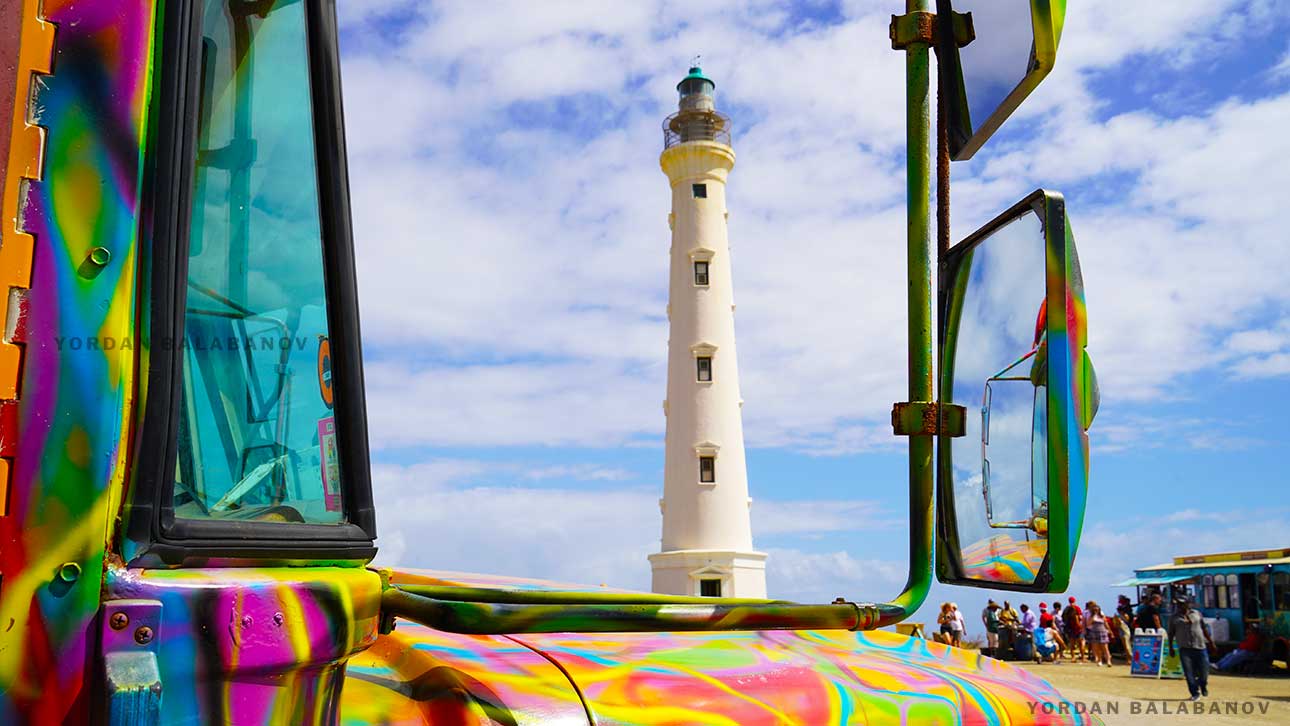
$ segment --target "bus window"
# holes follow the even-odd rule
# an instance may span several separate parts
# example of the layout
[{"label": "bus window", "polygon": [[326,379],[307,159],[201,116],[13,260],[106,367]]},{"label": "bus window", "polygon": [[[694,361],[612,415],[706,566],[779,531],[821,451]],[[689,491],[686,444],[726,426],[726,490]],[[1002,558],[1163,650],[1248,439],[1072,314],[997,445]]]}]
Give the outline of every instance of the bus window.
[{"label": "bus window", "polygon": [[332,395],[327,307],[304,3],[281,0],[266,11],[258,4],[204,0],[198,137],[189,250],[185,333],[180,345],[183,370],[174,492],[175,517],[187,519],[226,519],[337,524],[344,522]]}]

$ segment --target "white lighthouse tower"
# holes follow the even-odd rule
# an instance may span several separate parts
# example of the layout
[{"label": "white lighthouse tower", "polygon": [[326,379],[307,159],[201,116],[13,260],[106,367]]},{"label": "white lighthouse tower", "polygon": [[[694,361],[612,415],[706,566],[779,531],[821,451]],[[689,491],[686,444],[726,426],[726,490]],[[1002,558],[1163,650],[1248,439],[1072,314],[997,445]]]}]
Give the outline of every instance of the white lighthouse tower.
[{"label": "white lighthouse tower", "polygon": [[732,597],[765,597],[765,554],[753,550],[735,343],[733,291],[726,221],[726,180],[736,158],[730,144],[729,119],[714,110],[714,83],[696,64],[679,84],[679,110],[664,123],[665,148],[659,162],[669,179],[672,195],[669,306],[670,336],[668,346],[664,496],[660,503],[663,519],[661,552],[649,555],[654,593]]}]

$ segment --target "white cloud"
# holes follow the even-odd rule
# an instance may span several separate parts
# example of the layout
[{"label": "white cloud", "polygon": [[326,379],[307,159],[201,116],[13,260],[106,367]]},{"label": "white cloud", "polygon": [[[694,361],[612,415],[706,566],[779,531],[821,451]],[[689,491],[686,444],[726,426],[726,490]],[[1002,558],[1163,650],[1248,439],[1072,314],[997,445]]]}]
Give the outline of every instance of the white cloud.
[{"label": "white cloud", "polygon": [[594,481],[613,482],[629,480],[635,478],[634,473],[624,469],[585,464],[581,465],[565,465],[542,467],[525,472],[524,477],[531,480],[569,479],[583,481]]},{"label": "white cloud", "polygon": [[1290,75],[1290,48],[1288,48],[1282,55],[1280,59],[1269,71],[1269,75],[1275,78],[1284,78]]},{"label": "white cloud", "polygon": [[792,535],[803,535],[808,537],[828,533],[885,530],[903,527],[907,520],[903,517],[884,510],[877,502],[862,500],[832,500],[782,501],[757,499],[752,509],[753,529],[757,536]]},{"label": "white cloud", "polygon": [[[1092,450],[1099,453],[1113,453],[1118,451],[1168,448],[1219,451],[1234,451],[1267,446],[1272,444],[1259,429],[1242,421],[1170,414],[1148,415],[1136,412],[1119,414],[1108,418],[1104,425],[1100,417],[1090,432],[1090,445]],[[1095,464],[1093,476],[1097,476]]]},{"label": "white cloud", "polygon": [[1283,318],[1266,326],[1239,331],[1230,335],[1223,346],[1232,361],[1230,367],[1237,377],[1244,379],[1270,378],[1290,375],[1290,319]]},{"label": "white cloud", "polygon": [[1280,547],[1284,541],[1284,521],[1289,512],[1283,508],[1270,510],[1253,507],[1230,509],[1222,501],[1214,501],[1215,508],[1206,508],[1209,502],[1196,502],[1197,506],[1171,512],[1164,510],[1157,514],[1140,513],[1132,527],[1102,523],[1090,524],[1082,539],[1072,580],[1072,590],[1106,589],[1109,584],[1133,576],[1133,569],[1172,562],[1173,557]]},{"label": "white cloud", "polygon": [[[369,364],[369,398],[375,445],[616,445],[660,434],[666,338],[667,188],[657,166],[660,121],[674,106],[673,86],[691,52],[703,51],[723,108],[734,114],[737,164],[731,179],[730,211],[744,412],[748,443],[827,455],[897,447],[887,420],[891,402],[905,398],[903,114],[903,57],[885,42],[890,8],[881,3],[848,4],[842,24],[798,21],[775,5],[636,3],[621,8],[579,3],[415,7],[387,1],[345,14],[348,32],[361,37],[345,60],[356,236]],[[1132,424],[1114,403],[1180,396],[1180,380],[1200,372],[1248,378],[1290,374],[1287,347],[1249,350],[1260,313],[1290,310],[1290,297],[1274,263],[1284,254],[1277,191],[1290,186],[1290,169],[1266,160],[1290,156],[1290,141],[1278,128],[1290,112],[1290,95],[1223,103],[1177,119],[1151,109],[1112,110],[1091,91],[1093,80],[1125,63],[1199,64],[1196,48],[1219,54],[1237,42],[1221,19],[1270,12],[1266,4],[1180,2],[1166,15],[1105,1],[1071,5],[1058,66],[1008,126],[1035,132],[1001,138],[970,163],[955,166],[956,237],[1041,183],[1067,188],[1089,298],[1091,346],[1107,405],[1095,426],[1125,432]],[[371,20],[398,12],[413,18],[381,43],[360,41],[381,31]]]},{"label": "white cloud", "polygon": [[366,369],[371,446],[376,450],[427,444],[458,446],[543,444],[603,447],[621,444],[640,434],[660,436],[664,428],[661,401],[662,378],[647,370],[644,377],[634,377],[620,367],[582,363],[536,364],[507,364],[461,367],[438,366],[416,369],[401,363],[369,363]]},{"label": "white cloud", "polygon": [[906,563],[872,558],[863,558],[844,551],[812,552],[795,549],[771,549],[768,554],[768,591],[775,597],[801,602],[831,602],[838,597],[857,602],[867,602],[895,597],[906,578]]},{"label": "white cloud", "polygon": [[[519,463],[466,460],[441,460],[405,466],[377,465],[372,472],[381,533],[378,565],[517,575],[566,582],[649,590],[651,576],[646,555],[658,551],[661,521],[657,504],[657,489],[622,485],[631,473],[590,467],[526,467]],[[854,557],[845,553],[809,553],[791,548],[771,548],[770,587],[774,596],[818,601],[826,596],[822,589],[843,584],[852,598],[886,597],[904,576],[903,564]],[[904,524],[873,502],[850,500],[814,501],[757,501],[752,508],[757,536],[782,537],[844,532],[889,530]],[[591,490],[499,485],[511,476],[529,480],[615,481],[615,485]]]}]

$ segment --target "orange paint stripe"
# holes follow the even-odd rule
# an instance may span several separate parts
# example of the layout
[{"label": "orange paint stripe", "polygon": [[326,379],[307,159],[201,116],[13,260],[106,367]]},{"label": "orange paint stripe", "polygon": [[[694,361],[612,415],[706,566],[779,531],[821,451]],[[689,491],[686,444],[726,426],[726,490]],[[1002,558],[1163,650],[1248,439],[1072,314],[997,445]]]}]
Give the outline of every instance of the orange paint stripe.
[{"label": "orange paint stripe", "polygon": [[[34,238],[19,227],[19,217],[29,181],[39,180],[42,175],[46,131],[31,118],[34,74],[50,74],[55,27],[40,17],[40,0],[23,0],[20,16],[21,28],[18,34],[15,85],[8,135],[8,152],[0,197],[0,325],[4,333],[0,337],[0,401],[12,401],[18,397],[22,360],[21,334],[16,323],[25,318],[25,310],[10,310],[11,304],[20,304],[24,296],[10,293],[14,288],[25,289],[30,288]],[[0,516],[6,515],[12,462],[0,459]],[[18,436],[16,416],[0,416],[0,440],[13,447]]]},{"label": "orange paint stripe", "polygon": [[0,516],[8,516],[9,500],[10,464],[9,459],[0,458]]}]

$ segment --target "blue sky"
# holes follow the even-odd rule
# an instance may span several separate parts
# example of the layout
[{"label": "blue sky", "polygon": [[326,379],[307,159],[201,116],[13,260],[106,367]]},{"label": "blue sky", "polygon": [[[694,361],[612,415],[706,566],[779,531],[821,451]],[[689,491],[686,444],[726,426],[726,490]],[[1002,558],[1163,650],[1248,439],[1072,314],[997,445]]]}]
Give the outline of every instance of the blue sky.
[{"label": "blue sky", "polygon": [[[755,546],[767,552],[771,594],[805,600],[889,598],[906,578],[906,458],[888,423],[891,402],[904,399],[903,55],[890,50],[886,22],[902,3],[491,3],[485,6],[374,0],[341,7],[343,67],[382,561],[410,566],[503,573],[646,589],[660,526],[669,193],[658,163],[662,119],[675,108],[675,84],[696,52],[718,85],[718,106],[734,119],[737,160],[728,193]],[[1287,545],[1290,504],[1282,407],[1290,398],[1290,285],[1286,285],[1285,189],[1290,188],[1290,52],[1287,17],[1268,2],[1177,2],[1164,14],[1148,3],[1071,2],[1056,70],[973,161],[954,165],[953,229],[956,240],[1039,185],[1065,192],[1087,286],[1091,354],[1099,372],[1104,404],[1093,428],[1089,509],[1071,594],[1114,602],[1112,583],[1141,567],[1182,554]],[[937,586],[930,600],[953,599],[975,612],[986,592]]]}]

